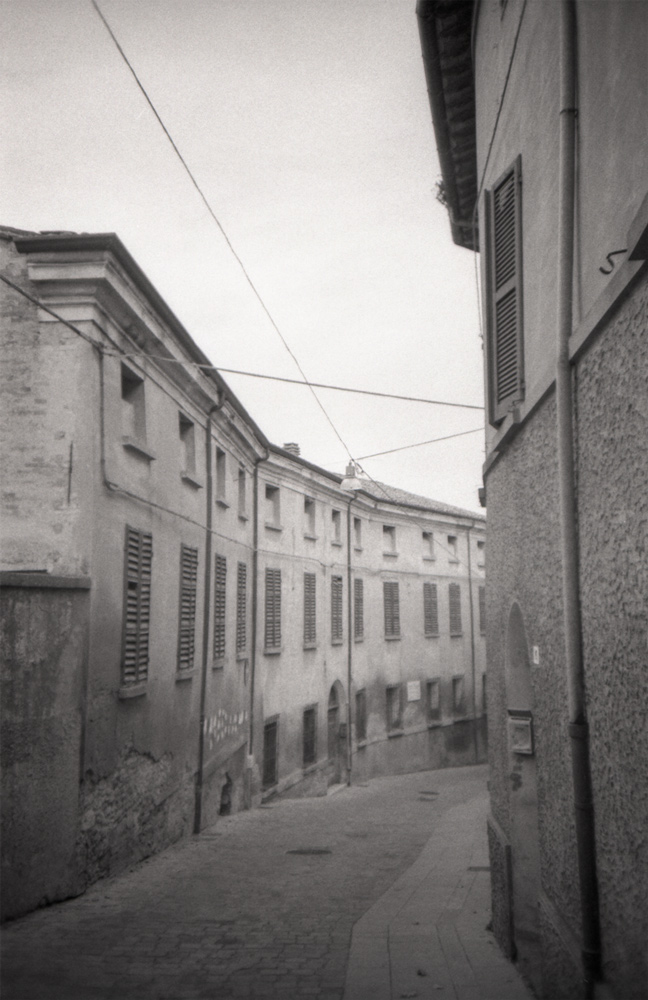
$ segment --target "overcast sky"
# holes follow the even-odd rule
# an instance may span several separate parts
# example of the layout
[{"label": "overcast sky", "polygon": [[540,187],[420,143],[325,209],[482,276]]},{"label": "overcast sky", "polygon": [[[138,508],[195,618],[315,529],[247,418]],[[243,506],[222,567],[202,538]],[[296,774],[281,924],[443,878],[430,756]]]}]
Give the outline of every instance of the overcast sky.
[{"label": "overcast sky", "polygon": [[[452,244],[446,212],[433,197],[439,172],[419,43],[414,0],[98,0],[102,10],[306,374],[314,381],[479,405],[484,402],[474,255]],[[89,0],[2,0],[3,148],[0,223],[26,229],[116,233],[204,352],[219,366],[300,379],[293,362],[260,307]],[[318,395],[355,458],[482,426],[482,412],[377,399],[321,390]],[[475,434],[362,462],[371,477],[447,502],[477,510],[484,434]],[[304,458],[342,473],[348,457],[307,389],[237,376],[224,376],[253,417],[273,442],[298,441]]]}]

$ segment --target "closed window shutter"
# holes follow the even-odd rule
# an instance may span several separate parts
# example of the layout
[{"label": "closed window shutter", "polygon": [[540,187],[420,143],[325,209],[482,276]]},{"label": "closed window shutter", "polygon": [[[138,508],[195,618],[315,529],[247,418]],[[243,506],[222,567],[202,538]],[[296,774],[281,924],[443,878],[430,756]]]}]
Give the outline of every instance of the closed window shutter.
[{"label": "closed window shutter", "polygon": [[225,556],[215,555],[214,612],[213,655],[215,659],[221,659],[225,656],[226,646],[226,573],[227,565]]},{"label": "closed window shutter", "polygon": [[236,647],[237,653],[243,652],[246,648],[247,640],[246,627],[247,605],[247,592],[246,588],[247,580],[247,567],[245,563],[239,562],[237,570],[237,613],[236,636]]},{"label": "closed window shutter", "polygon": [[265,648],[270,649],[280,648],[281,643],[281,571],[277,569],[266,569],[265,579],[266,583],[265,600]]},{"label": "closed window shutter", "polygon": [[178,661],[177,666],[179,671],[191,669],[194,661],[195,645],[196,590],[197,584],[198,550],[182,544],[180,563],[180,605],[179,620]]},{"label": "closed window shutter", "polygon": [[395,582],[386,582],[383,585],[384,601],[385,636],[396,636],[400,635],[399,598],[399,585]]},{"label": "closed window shutter", "polygon": [[127,685],[145,681],[148,675],[151,582],[152,547],[152,535],[127,526],[125,541],[125,567],[124,612],[122,668],[122,684]]},{"label": "closed window shutter", "polygon": [[343,638],[343,618],[342,614],[343,596],[343,584],[342,577],[338,576],[331,577],[331,620],[332,630],[331,635],[333,641],[341,641]]},{"label": "closed window shutter", "polygon": [[303,762],[304,766],[308,766],[316,761],[316,708],[311,708],[304,711],[303,720]]},{"label": "closed window shutter", "polygon": [[316,640],[316,577],[315,573],[304,573],[304,644],[314,644]]},{"label": "closed window shutter", "polygon": [[487,195],[487,211],[489,234],[489,265],[490,322],[489,326],[491,418],[495,423],[502,419],[513,402],[522,399],[524,382],[523,374],[522,300],[520,162],[519,158]]},{"label": "closed window shutter", "polygon": [[479,615],[480,633],[484,634],[486,630],[486,614],[485,587],[480,585],[479,590]]},{"label": "closed window shutter", "polygon": [[363,580],[356,578],[354,581],[354,634],[355,638],[362,638],[364,633],[364,595]]},{"label": "closed window shutter", "polygon": [[459,584],[449,584],[449,610],[450,636],[458,636],[462,634],[461,605],[461,589]]},{"label": "closed window shutter", "polygon": [[427,582],[423,584],[424,604],[424,631],[425,635],[438,635],[439,631],[438,616],[437,584]]},{"label": "closed window shutter", "polygon": [[276,722],[267,723],[264,727],[263,760],[263,775],[262,779],[264,788],[276,784],[277,780],[277,754],[278,732],[278,723]]}]

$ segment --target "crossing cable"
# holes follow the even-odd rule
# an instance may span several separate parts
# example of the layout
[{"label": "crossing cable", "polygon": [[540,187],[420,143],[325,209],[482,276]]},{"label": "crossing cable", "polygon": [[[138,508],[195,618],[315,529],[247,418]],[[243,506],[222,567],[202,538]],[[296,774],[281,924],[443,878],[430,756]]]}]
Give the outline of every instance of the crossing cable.
[{"label": "crossing cable", "polygon": [[215,213],[157,110],[102,12],[96,0],[91,0],[92,4],[153,113],[211,217],[216,224],[251,289],[287,351],[290,355],[326,419],[351,460],[353,460],[350,450],[338,431],[307,377],[294,353],[287,342],[251,278],[242,260],[236,251],[221,223]]}]

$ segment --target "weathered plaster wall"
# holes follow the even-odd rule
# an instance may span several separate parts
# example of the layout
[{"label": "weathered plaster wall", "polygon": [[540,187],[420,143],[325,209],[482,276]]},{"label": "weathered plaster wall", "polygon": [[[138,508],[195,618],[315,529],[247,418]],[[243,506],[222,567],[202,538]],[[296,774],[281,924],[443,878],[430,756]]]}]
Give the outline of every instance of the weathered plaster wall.
[{"label": "weathered plaster wall", "polygon": [[648,982],[648,835],[648,728],[645,723],[648,700],[648,464],[645,457],[648,438],[648,279],[646,275],[579,363],[577,372],[578,500],[581,557],[580,568],[587,706],[590,726],[604,973],[619,998],[643,998]]}]

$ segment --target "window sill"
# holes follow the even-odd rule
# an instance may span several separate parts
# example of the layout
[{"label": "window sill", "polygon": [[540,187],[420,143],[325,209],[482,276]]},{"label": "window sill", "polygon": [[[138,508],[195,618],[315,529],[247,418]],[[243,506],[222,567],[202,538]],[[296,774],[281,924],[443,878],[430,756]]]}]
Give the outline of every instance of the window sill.
[{"label": "window sill", "polygon": [[450,633],[450,638],[459,638],[463,637],[463,633],[461,632],[453,632],[455,633]]},{"label": "window sill", "polygon": [[308,533],[304,533],[303,536],[304,539],[310,541],[317,541],[318,537],[317,535],[312,534]]},{"label": "window sill", "polygon": [[225,501],[224,499],[220,498],[216,498],[215,501],[216,506],[217,506],[223,509],[229,509],[230,505],[230,504]]},{"label": "window sill", "polygon": [[225,658],[220,658],[220,657],[212,661],[212,670],[223,670],[225,666]]},{"label": "window sill", "polygon": [[477,568],[484,569],[485,567],[485,562],[478,562],[477,564]]},{"label": "window sill", "polygon": [[249,520],[249,516],[247,513],[243,512],[239,512],[238,515],[238,519],[243,522],[247,522]]},{"label": "window sill", "polygon": [[191,681],[198,671],[196,667],[192,667],[194,668],[184,670],[180,670],[176,671],[175,678],[176,683],[179,683],[187,681]]},{"label": "window sill", "polygon": [[362,643],[364,640],[364,635],[359,635],[361,636],[354,636],[354,642],[357,643]]},{"label": "window sill", "polygon": [[458,558],[449,558],[447,563],[454,565],[458,565],[460,561]]},{"label": "window sill", "polygon": [[331,542],[331,546],[334,547],[339,548],[343,548],[343,542],[338,540],[332,540]]},{"label": "window sill", "polygon": [[424,633],[426,639],[427,638],[439,638],[440,633],[438,631],[436,632],[428,632]]},{"label": "window sill", "polygon": [[356,546],[358,545],[354,546],[354,552],[357,553],[362,553],[363,551],[363,547],[361,546]]},{"label": "window sill", "polygon": [[191,472],[183,471],[180,475],[181,480],[188,485],[195,489],[203,489],[203,483],[194,476]]},{"label": "window sill", "polygon": [[283,527],[275,523],[265,521],[265,528],[272,531],[279,532],[283,532]]},{"label": "window sill", "polygon": [[336,646],[340,646],[344,644],[344,640],[345,639],[342,638],[338,639],[332,639],[331,641],[331,645]]},{"label": "window sill", "polygon": [[398,641],[402,638],[400,634],[398,635],[385,635],[384,637],[385,641]]},{"label": "window sill", "polygon": [[314,650],[318,648],[318,644],[315,642],[313,643],[304,643],[303,646],[303,650]]},{"label": "window sill", "polygon": [[440,717],[439,719],[428,719],[427,728],[430,729],[439,728],[442,724]]},{"label": "window sill", "polygon": [[136,684],[126,685],[122,685],[119,689],[118,694],[119,700],[127,700],[140,697],[146,694],[147,688],[147,682],[143,681]]},{"label": "window sill", "polygon": [[384,551],[382,554],[384,558],[390,558],[394,559],[398,558],[398,553],[396,552],[392,552]]},{"label": "window sill", "polygon": [[128,436],[123,436],[122,441],[124,450],[130,451],[139,457],[144,459],[149,462],[155,460],[156,456],[151,450],[146,447],[145,443],[136,440]]},{"label": "window sill", "polygon": [[424,562],[435,562],[436,560],[436,556],[425,555],[424,554],[422,558]]},{"label": "window sill", "polygon": [[264,648],[263,653],[266,656],[273,656],[280,655],[282,651],[282,647],[274,647],[270,648]]},{"label": "window sill", "polygon": [[245,650],[237,652],[236,657],[236,662],[242,662],[247,660],[248,658],[248,651]]},{"label": "window sill", "polygon": [[404,735],[404,730],[401,728],[393,730],[388,732],[388,739],[391,739],[401,737]]}]

